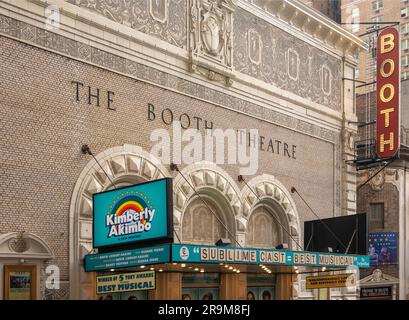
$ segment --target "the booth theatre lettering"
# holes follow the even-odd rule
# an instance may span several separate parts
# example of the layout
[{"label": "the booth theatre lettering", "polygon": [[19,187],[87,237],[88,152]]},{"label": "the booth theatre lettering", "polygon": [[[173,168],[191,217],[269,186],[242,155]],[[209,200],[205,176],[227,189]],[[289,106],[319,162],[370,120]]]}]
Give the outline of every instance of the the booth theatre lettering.
[{"label": "the booth theatre lettering", "polygon": [[113,104],[114,100],[114,92],[107,90],[101,90],[100,88],[92,87],[83,83],[76,81],[72,81],[71,83],[73,86],[75,93],[75,98],[76,102],[83,102],[91,106],[101,107],[105,107],[109,110],[116,111],[116,109]]},{"label": "the booth theatre lettering", "polygon": [[[160,110],[150,103],[148,103],[147,110],[147,117],[148,121],[154,121],[159,120],[166,125],[171,125],[175,121],[179,121],[182,129],[186,129],[193,128],[199,130],[212,130],[214,126],[213,122],[197,116],[192,116],[187,113],[176,114],[171,108],[164,108]],[[296,152],[297,146],[283,141],[260,135],[257,137],[249,132],[246,132],[242,129],[238,129],[237,133],[240,140],[245,139],[249,147],[255,147],[258,140],[258,147],[260,151],[268,152],[286,157],[292,159],[296,159]]]},{"label": "the booth theatre lettering", "polygon": [[[179,121],[182,129],[194,128],[198,130],[212,130],[214,126],[213,122],[198,116],[192,116],[185,112],[178,115],[170,108],[164,108],[158,111],[153,104],[148,103],[147,116],[148,121],[154,121],[158,119],[166,125],[172,125],[174,121]],[[296,152],[297,146],[277,139],[260,135],[257,137],[253,134],[242,129],[238,129],[237,134],[240,140],[246,139],[247,147],[256,147],[256,142],[260,151],[281,155],[287,158],[296,159]],[[91,106],[100,107],[104,107],[109,110],[116,111],[114,104],[114,100],[115,92],[108,90],[103,90],[99,88],[90,86],[84,83],[77,81],[71,81],[74,91],[75,101],[81,103]]]},{"label": "the booth theatre lettering", "polygon": [[153,104],[148,103],[148,121],[153,121],[157,119],[157,112],[160,119],[163,123],[167,125],[171,125],[175,121],[180,121],[180,126],[184,129],[194,128],[198,130],[204,129],[205,130],[209,130],[213,129],[213,122],[196,116],[191,117],[187,113],[183,113],[178,116],[175,115],[173,111],[169,108],[165,108],[158,112]]}]

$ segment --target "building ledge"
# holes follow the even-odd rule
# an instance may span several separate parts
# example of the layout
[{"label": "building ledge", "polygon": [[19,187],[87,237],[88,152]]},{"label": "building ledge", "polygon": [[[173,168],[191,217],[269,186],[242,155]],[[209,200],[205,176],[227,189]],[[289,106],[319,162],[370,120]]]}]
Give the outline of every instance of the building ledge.
[{"label": "building ledge", "polygon": [[313,8],[297,0],[238,0],[239,5],[252,12],[251,7],[260,9],[266,13],[261,17],[268,21],[272,21],[278,19],[295,28],[309,35],[311,39],[318,40],[322,45],[336,50],[344,55],[349,55],[355,58],[360,50],[368,51],[368,45],[358,37],[345,29],[340,25],[327,17]]}]

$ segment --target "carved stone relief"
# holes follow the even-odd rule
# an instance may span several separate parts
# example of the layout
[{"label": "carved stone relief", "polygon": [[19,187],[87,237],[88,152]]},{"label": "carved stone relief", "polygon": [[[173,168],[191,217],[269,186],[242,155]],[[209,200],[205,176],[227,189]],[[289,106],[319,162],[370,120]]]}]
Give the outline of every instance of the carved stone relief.
[{"label": "carved stone relief", "polygon": [[291,49],[288,49],[286,57],[288,69],[287,70],[288,75],[292,80],[297,81],[299,78],[299,69],[300,61],[298,53],[294,50],[290,48]]},{"label": "carved stone relief", "polygon": [[279,232],[276,221],[262,206],[253,212],[249,220],[248,225],[247,245],[250,247],[259,248],[275,248],[279,243]]},{"label": "carved stone relief", "polygon": [[[381,171],[381,172],[377,174],[374,178],[371,179],[369,183],[372,189],[378,191],[382,189],[384,185],[385,181],[385,171]],[[371,176],[375,173],[373,170],[369,170],[371,171]]]},{"label": "carved stone relief", "polygon": [[261,55],[263,43],[259,34],[256,30],[252,29],[249,29],[247,38],[248,52],[250,62],[259,65],[261,61]]},{"label": "carved stone relief", "polygon": [[164,23],[168,20],[168,16],[169,0],[149,0],[149,9],[151,17],[157,21]]},{"label": "carved stone relief", "polygon": [[[183,216],[182,229],[182,241],[188,243],[198,243],[206,245],[214,245],[219,239],[229,237],[225,229],[203,202],[199,199],[196,199],[189,204]],[[209,200],[205,203],[211,208],[214,213],[218,214],[219,218],[226,224],[219,212],[218,208]]]},{"label": "carved stone relief", "polygon": [[332,77],[331,70],[325,65],[324,65],[321,70],[322,88],[323,93],[329,96],[331,93],[331,81]]},{"label": "carved stone relief", "polygon": [[187,20],[186,11],[186,0],[119,0],[115,1],[99,0],[66,0],[68,2],[104,16],[109,19],[158,38],[178,47],[185,48],[187,44],[186,35],[186,24]]},{"label": "carved stone relief", "polygon": [[189,26],[189,49],[190,55],[191,71],[207,76],[211,80],[223,81],[228,85],[232,85],[233,57],[232,51],[233,47],[233,15],[236,5],[236,0],[189,0],[190,13]]},{"label": "carved stone relief", "polygon": [[219,81],[231,86],[233,79],[233,66],[237,70],[317,103],[325,105],[335,110],[340,110],[341,78],[341,62],[331,56],[240,8],[236,9],[238,0],[123,0],[119,1],[95,0],[66,0],[71,3],[102,15],[112,20],[161,39],[181,48],[188,48],[190,55],[190,71],[198,73],[213,81]]},{"label": "carved stone relief", "polygon": [[355,153],[354,152],[354,142],[356,141],[357,137],[357,135],[353,132],[349,130],[345,129],[343,131],[344,144],[344,148],[345,148],[344,152],[351,154]]},{"label": "carved stone relief", "polygon": [[[341,61],[274,26],[242,9],[238,8],[235,12],[234,27],[234,50],[233,61],[235,70],[256,78],[265,82],[294,93],[302,97],[336,110],[341,110]],[[253,52],[249,50],[248,39],[249,30],[259,33],[262,45],[261,50],[261,60],[259,64],[249,63],[253,58]]]},{"label": "carved stone relief", "polygon": [[399,177],[398,174],[398,170],[394,169],[385,169],[376,174],[380,169],[380,167],[375,167],[375,168],[363,171],[358,175],[359,179],[362,183],[367,180],[371,177],[374,176],[373,177],[368,183],[368,184],[371,188],[374,191],[378,191],[382,190],[385,186],[386,181],[387,182],[392,182],[397,181]]}]

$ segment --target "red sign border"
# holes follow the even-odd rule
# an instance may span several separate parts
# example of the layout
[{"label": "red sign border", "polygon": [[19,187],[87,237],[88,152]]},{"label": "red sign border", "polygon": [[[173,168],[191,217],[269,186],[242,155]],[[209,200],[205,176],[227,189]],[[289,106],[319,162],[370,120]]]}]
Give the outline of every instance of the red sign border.
[{"label": "red sign border", "polygon": [[[393,157],[397,156],[400,149],[400,123],[401,113],[400,106],[401,78],[400,61],[401,57],[400,50],[400,33],[395,27],[391,27],[384,30],[379,34],[377,42],[377,88],[376,92],[377,96],[377,118],[376,141],[376,154],[378,158],[383,159],[393,158]],[[396,107],[398,110],[398,115],[393,119],[395,119],[391,125],[389,132],[394,132],[396,136],[394,138],[394,150],[381,153],[380,150],[380,138],[381,134],[385,134],[385,126],[381,126],[379,125],[385,122],[385,116],[380,114],[381,110],[385,109],[396,103]],[[395,34],[395,48],[389,53],[381,54],[380,47],[381,36],[390,33]],[[387,83],[393,83],[395,90],[395,97],[391,102],[385,103],[380,100],[380,90],[382,85]],[[383,61],[389,58],[393,60],[395,64],[395,72],[389,78],[383,78],[380,72],[380,67]],[[392,78],[393,81],[387,81]]]}]

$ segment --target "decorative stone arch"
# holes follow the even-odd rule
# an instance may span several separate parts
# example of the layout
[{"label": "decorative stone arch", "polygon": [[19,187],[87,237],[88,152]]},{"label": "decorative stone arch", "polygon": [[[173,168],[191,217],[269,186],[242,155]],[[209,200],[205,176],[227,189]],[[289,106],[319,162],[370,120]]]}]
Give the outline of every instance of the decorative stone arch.
[{"label": "decorative stone arch", "polygon": [[372,274],[371,274],[364,278],[360,280],[360,287],[362,288],[381,287],[391,287],[392,299],[395,300],[399,299],[399,295],[398,288],[400,281],[399,279],[384,273],[383,273],[381,269],[375,269]]},{"label": "decorative stone arch", "polygon": [[[36,285],[36,296],[38,300],[44,298],[46,289],[45,284],[47,278],[46,271],[47,266],[55,257],[53,252],[49,245],[40,237],[34,234],[26,232],[10,232],[8,233],[0,234],[0,287],[4,287],[5,275],[5,265],[26,265],[35,266],[35,273]],[[0,291],[0,300],[4,299],[2,289]],[[62,291],[65,284],[60,283]],[[61,292],[58,290],[53,290],[56,292]]]},{"label": "decorative stone arch", "polygon": [[180,174],[174,179],[174,230],[180,234],[184,213],[195,194],[189,183],[200,193],[208,194],[210,197],[214,196],[218,196],[223,199],[229,213],[232,219],[232,225],[235,229],[230,231],[236,235],[236,240],[240,243],[240,238],[235,223],[237,217],[241,215],[242,206],[240,198],[240,190],[235,182],[228,173],[213,163],[207,162],[201,162],[185,167],[181,172],[189,182],[188,184]]},{"label": "decorative stone arch", "polygon": [[49,260],[54,258],[54,253],[45,241],[36,235],[31,233],[9,232],[11,233],[0,234],[0,258],[9,258],[28,259]]},{"label": "decorative stone arch", "polygon": [[[264,174],[254,178],[247,183],[249,187],[245,186],[242,190],[240,196],[242,200],[243,204],[242,214],[237,217],[237,226],[238,230],[246,234],[248,233],[248,225],[251,215],[260,203],[258,199],[250,189],[254,190],[260,199],[274,202],[276,206],[280,209],[282,216],[286,221],[288,228],[288,230],[293,238],[299,242],[301,241],[301,232],[299,216],[294,202],[289,192],[273,175]],[[297,250],[299,249],[295,243],[291,241],[290,249]]]},{"label": "decorative stone arch", "polygon": [[[90,274],[85,273],[82,265],[84,256],[92,250],[92,194],[106,190],[112,187],[110,179],[118,186],[158,179],[171,176],[168,171],[161,162],[140,147],[132,145],[126,144],[125,145],[111,148],[102,152],[95,156],[96,162],[92,157],[81,173],[77,181],[73,191],[70,208],[70,233],[69,237],[70,245],[70,299],[91,299],[95,290]],[[104,170],[110,178],[105,175]]]}]

